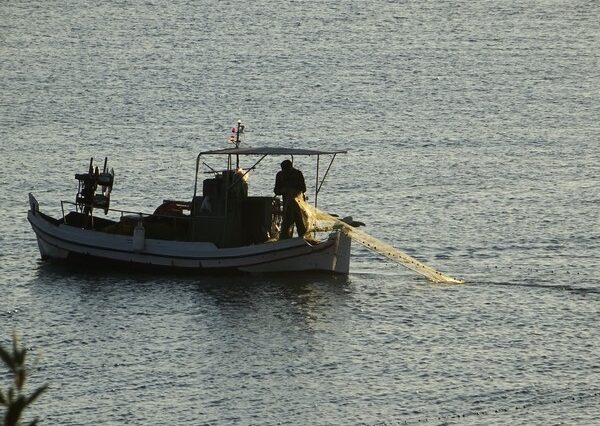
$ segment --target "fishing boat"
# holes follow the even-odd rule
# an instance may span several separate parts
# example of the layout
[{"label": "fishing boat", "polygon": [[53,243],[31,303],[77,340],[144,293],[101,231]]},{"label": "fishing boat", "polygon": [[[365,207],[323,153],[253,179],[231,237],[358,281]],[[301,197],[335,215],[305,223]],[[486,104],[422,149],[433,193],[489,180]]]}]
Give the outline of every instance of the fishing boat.
[{"label": "fishing boat", "polygon": [[[81,263],[95,266],[117,264],[136,269],[159,268],[192,271],[234,270],[247,272],[322,271],[344,274],[349,272],[351,240],[341,229],[329,229],[325,233],[312,230],[309,237],[278,238],[282,217],[282,202],[278,196],[266,195],[249,195],[247,177],[268,155],[292,159],[298,156],[316,157],[316,181],[313,205],[316,206],[321,187],[337,155],[347,152],[340,150],[316,150],[276,147],[241,147],[244,125],[239,123],[231,129],[230,141],[235,145],[230,148],[200,152],[196,159],[194,192],[188,201],[166,199],[151,214],[110,208],[110,197],[114,182],[114,170],[108,169],[106,157],[101,170],[91,158],[87,173],[74,175],[79,183],[75,201],[61,201],[62,217],[56,218],[42,212],[35,196],[30,193],[28,219],[35,233],[42,259]],[[226,159],[224,168],[212,168],[204,159],[210,158]],[[326,171],[319,177],[320,162],[324,156],[330,160]],[[200,182],[199,177],[206,166],[210,176]],[[239,161],[247,159],[254,163],[244,168]]]},{"label": "fishing boat", "polygon": [[[464,282],[436,270],[388,244],[356,228],[364,224],[353,220],[351,216],[341,219],[318,209],[317,204],[322,186],[331,169],[337,155],[348,153],[343,150],[321,150],[280,147],[241,147],[244,126],[240,121],[231,130],[230,140],[234,147],[200,152],[196,158],[194,191],[189,200],[165,199],[151,214],[110,208],[110,199],[114,181],[114,170],[108,170],[106,157],[101,171],[91,158],[87,173],[75,174],[78,185],[75,201],[60,201],[62,217],[56,218],[42,212],[34,195],[30,193],[28,219],[36,235],[42,259],[94,266],[119,265],[132,269],[167,269],[201,273],[221,271],[271,272],[322,271],[343,274],[349,273],[352,240],[368,249],[388,258],[437,283],[460,283]],[[309,225],[307,232],[295,238],[281,232],[282,219],[285,214],[280,197],[271,195],[250,195],[247,179],[248,173],[255,172],[262,161],[270,155],[292,161],[297,156],[316,157],[314,197],[310,205],[301,197],[297,202]],[[225,160],[225,167],[213,167],[205,160],[216,157]],[[321,176],[321,158],[330,160]],[[199,181],[200,172],[208,173],[210,177]],[[249,166],[240,163],[245,160]]]}]

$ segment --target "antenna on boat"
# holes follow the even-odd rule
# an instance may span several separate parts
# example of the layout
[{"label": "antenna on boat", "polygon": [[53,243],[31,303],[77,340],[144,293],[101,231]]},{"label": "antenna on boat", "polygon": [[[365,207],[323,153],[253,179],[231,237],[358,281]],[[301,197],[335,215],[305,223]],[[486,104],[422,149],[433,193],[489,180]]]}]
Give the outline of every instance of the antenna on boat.
[{"label": "antenna on boat", "polygon": [[[229,138],[229,142],[235,143],[235,147],[238,148],[241,142],[241,135],[242,133],[243,135],[245,126],[242,124],[241,120],[238,120],[237,124],[237,128],[235,127],[231,127],[231,133],[232,133]],[[236,155],[236,168],[239,168],[239,157],[240,156]]]},{"label": "antenna on boat", "polygon": [[237,127],[231,127],[231,131],[232,135],[228,138],[231,143],[235,143],[235,147],[238,148],[241,142],[241,136],[244,132],[244,130],[245,126],[242,124],[241,120],[238,120],[237,125]]}]

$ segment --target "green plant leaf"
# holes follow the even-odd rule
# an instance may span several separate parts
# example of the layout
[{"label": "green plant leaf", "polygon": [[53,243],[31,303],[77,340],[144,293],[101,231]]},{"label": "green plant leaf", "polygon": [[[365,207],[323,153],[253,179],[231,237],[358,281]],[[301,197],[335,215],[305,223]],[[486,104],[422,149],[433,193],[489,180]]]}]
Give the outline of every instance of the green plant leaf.
[{"label": "green plant leaf", "polygon": [[7,367],[9,367],[11,371],[14,371],[14,368],[15,364],[13,359],[10,353],[8,352],[0,345],[0,357]]},{"label": "green plant leaf", "polygon": [[15,385],[20,392],[23,388],[25,383],[26,377],[26,372],[24,368],[18,368],[16,372],[15,373]]},{"label": "green plant leaf", "polygon": [[17,348],[15,351],[14,356],[15,364],[18,366],[23,367],[25,363],[25,361],[27,350],[26,348]]},{"label": "green plant leaf", "polygon": [[[26,363],[26,359],[27,349],[20,345],[16,332],[13,332],[12,353],[0,345],[0,357],[13,374],[14,386],[10,387],[4,392],[0,389],[0,406],[6,407],[6,411],[4,418],[3,426],[19,426],[21,416],[24,410],[31,404],[47,389],[48,385],[44,385],[35,390],[30,396],[26,396],[22,393],[29,373]],[[38,424],[38,418],[34,418],[36,419],[27,424],[31,426]]]},{"label": "green plant leaf", "polygon": [[45,392],[48,387],[48,385],[46,384],[37,389],[27,398],[26,405],[28,405],[35,401],[43,392]]},{"label": "green plant leaf", "polygon": [[13,403],[9,405],[5,418],[5,426],[18,426],[20,417],[26,404],[24,396],[19,396]]}]

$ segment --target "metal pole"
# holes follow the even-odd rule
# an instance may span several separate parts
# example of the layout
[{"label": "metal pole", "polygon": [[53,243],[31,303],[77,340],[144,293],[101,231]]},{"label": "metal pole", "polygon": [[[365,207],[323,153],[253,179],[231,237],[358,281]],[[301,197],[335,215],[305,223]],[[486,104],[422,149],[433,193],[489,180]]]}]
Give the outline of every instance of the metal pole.
[{"label": "metal pole", "polygon": [[201,154],[198,154],[196,164],[195,178],[194,189],[194,193],[193,197],[196,197],[197,193],[197,185],[198,177],[199,165]]},{"label": "metal pole", "polygon": [[317,192],[320,192],[321,187],[330,170],[333,163],[335,159],[337,154],[333,154],[333,156],[325,173],[322,180],[321,181]]},{"label": "metal pole", "polygon": [[316,174],[315,192],[315,196],[314,203],[315,209],[317,206],[318,199],[319,181],[319,168],[320,156],[321,155],[317,154]]}]

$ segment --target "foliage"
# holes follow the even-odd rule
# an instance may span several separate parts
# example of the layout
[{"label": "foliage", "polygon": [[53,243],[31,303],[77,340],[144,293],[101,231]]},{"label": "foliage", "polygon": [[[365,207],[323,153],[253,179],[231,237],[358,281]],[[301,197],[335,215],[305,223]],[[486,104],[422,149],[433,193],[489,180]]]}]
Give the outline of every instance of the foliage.
[{"label": "foliage", "polygon": [[[9,387],[6,392],[0,387],[0,406],[6,407],[6,413],[4,419],[4,426],[16,426],[20,425],[20,418],[25,409],[30,405],[47,389],[47,385],[41,386],[28,396],[25,393],[25,384],[28,372],[25,362],[26,358],[27,349],[19,344],[16,334],[13,334],[12,352],[10,352],[0,345],[0,357],[13,377],[13,385]],[[38,418],[29,423],[29,426],[33,426],[38,424]]]}]

